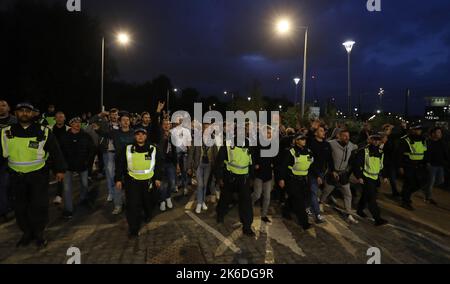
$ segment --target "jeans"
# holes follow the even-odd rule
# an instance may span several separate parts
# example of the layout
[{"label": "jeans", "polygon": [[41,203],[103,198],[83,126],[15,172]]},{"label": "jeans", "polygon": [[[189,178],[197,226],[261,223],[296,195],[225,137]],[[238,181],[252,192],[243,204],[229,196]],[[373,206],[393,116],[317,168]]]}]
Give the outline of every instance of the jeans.
[{"label": "jeans", "polygon": [[439,166],[430,166],[429,168],[428,166],[429,177],[429,181],[428,185],[425,189],[425,195],[426,199],[431,199],[432,197],[432,191],[434,186],[436,185],[440,185],[444,183],[444,168]]},{"label": "jeans", "polygon": [[114,181],[115,169],[115,153],[111,152],[104,152],[103,155],[104,167],[106,179],[107,186],[108,190],[108,194],[114,196],[115,192],[115,185]]},{"label": "jeans", "polygon": [[[319,200],[318,196],[319,190],[319,186],[317,182],[317,178],[311,178],[311,185],[310,183],[311,189],[311,209],[313,214],[317,217],[320,213]],[[325,175],[321,173],[319,176],[324,182],[325,178],[324,177]]]},{"label": "jeans", "polygon": [[197,203],[202,205],[204,201],[205,202],[206,193],[209,179],[211,171],[211,166],[212,165],[208,164],[201,163],[198,168],[196,172],[197,182]]},{"label": "jeans", "polygon": [[187,177],[187,163],[188,157],[187,153],[183,152],[178,152],[177,155],[177,159],[180,169],[180,184],[182,188],[186,188],[188,180]]},{"label": "jeans", "polygon": [[257,177],[254,182],[254,191],[252,195],[252,202],[253,204],[258,200],[260,199],[262,194],[264,195],[262,211],[261,217],[267,217],[268,211],[270,204],[272,187],[273,181],[271,180],[265,182]]},{"label": "jeans", "polygon": [[163,166],[164,168],[164,175],[162,183],[160,190],[160,200],[161,202],[171,197],[171,195],[176,189],[176,169],[175,165],[171,162],[165,162]]},{"label": "jeans", "polygon": [[[73,206],[72,185],[73,173],[76,173],[71,171],[66,171],[64,178],[64,207],[66,211],[73,212]],[[88,171],[86,170],[87,171],[79,172],[80,182],[80,202],[86,200],[88,191]]]},{"label": "jeans", "polygon": [[[344,199],[344,204],[346,212],[346,213],[350,214],[351,213],[352,203],[352,196],[351,192],[350,185],[349,183],[345,185],[339,185],[339,187],[343,195]],[[335,188],[335,185],[325,184],[324,192],[323,193],[321,199],[321,203],[325,203],[328,198],[328,197]]]}]

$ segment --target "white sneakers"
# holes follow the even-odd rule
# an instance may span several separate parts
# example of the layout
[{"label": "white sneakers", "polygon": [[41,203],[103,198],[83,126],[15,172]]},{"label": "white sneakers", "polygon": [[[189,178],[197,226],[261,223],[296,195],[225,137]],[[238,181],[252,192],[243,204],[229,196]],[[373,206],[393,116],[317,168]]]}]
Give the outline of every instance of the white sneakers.
[{"label": "white sneakers", "polygon": [[200,214],[203,209],[204,211],[208,210],[208,208],[205,202],[201,203],[203,204],[198,203],[196,207],[195,212],[198,214]]},{"label": "white sneakers", "polygon": [[188,188],[184,188],[183,191],[183,193],[185,196],[188,195]]},{"label": "white sneakers", "polygon": [[122,213],[122,208],[121,206],[119,207],[115,207],[113,211],[112,212],[113,215],[118,215]]},{"label": "white sneakers", "polygon": [[165,201],[162,201],[160,204],[160,211],[164,212],[165,210],[166,212],[166,205]]},{"label": "white sneakers", "polygon": [[347,223],[348,222],[352,224],[358,224],[359,222],[355,219],[354,218],[352,215],[348,215],[347,219]]},{"label": "white sneakers", "polygon": [[108,202],[112,202],[113,201],[113,197],[112,194],[108,194],[107,201]]},{"label": "white sneakers", "polygon": [[54,200],[53,201],[54,204],[56,205],[60,205],[62,202],[62,198],[60,196],[56,196]]},{"label": "white sneakers", "polygon": [[166,199],[166,204],[167,208],[172,209],[173,208],[173,204],[172,203],[171,198],[167,198],[169,199]]}]

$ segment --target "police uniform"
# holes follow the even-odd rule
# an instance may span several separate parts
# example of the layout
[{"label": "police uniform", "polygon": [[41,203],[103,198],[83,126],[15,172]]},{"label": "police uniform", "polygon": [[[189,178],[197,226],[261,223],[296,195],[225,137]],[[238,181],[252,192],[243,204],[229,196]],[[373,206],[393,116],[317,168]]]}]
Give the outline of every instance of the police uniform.
[{"label": "police uniform", "polygon": [[[310,226],[306,212],[306,203],[310,196],[310,191],[308,181],[308,176],[310,167],[314,160],[313,158],[313,154],[308,148],[304,147],[292,146],[285,155],[285,156],[281,170],[281,179],[285,181],[286,185],[286,190],[288,197],[286,206],[283,209],[283,216],[290,218],[290,213],[291,209],[296,215],[299,223],[304,229],[308,229]],[[301,134],[296,137],[296,139],[306,139],[305,135]]]},{"label": "police uniform", "polygon": [[[16,123],[1,130],[1,153],[4,158],[8,160],[8,167],[11,173],[10,182],[15,191],[16,200],[15,209],[16,220],[18,225],[24,234],[17,246],[28,245],[32,239],[36,239],[38,245],[46,245],[43,233],[48,221],[48,205],[49,201],[48,188],[49,174],[47,164],[47,160],[50,155],[53,159],[55,168],[57,173],[63,173],[66,168],[65,162],[60,149],[55,138],[49,128],[32,122],[28,127],[24,128],[20,123]],[[26,108],[32,110],[32,106],[28,104],[19,104],[16,109]]]},{"label": "police uniform", "polygon": [[[399,167],[404,169],[404,183],[402,191],[402,196],[403,206],[411,210],[413,209],[411,205],[411,195],[425,186],[427,181],[427,173],[425,161],[424,159],[427,148],[426,140],[422,136],[416,137],[410,134],[401,138],[398,151],[399,159]],[[421,129],[422,125],[413,125],[410,129]]]},{"label": "police uniform", "polygon": [[[384,153],[379,147],[372,145],[368,145],[358,151],[354,160],[353,171],[354,174],[357,179],[363,179],[364,183],[362,186],[362,195],[359,201],[357,212],[358,215],[364,218],[368,216],[363,212],[367,205],[371,214],[375,221],[375,225],[379,226],[387,223],[380,215],[380,210],[376,202],[377,194],[377,188],[380,186],[379,175],[385,176],[383,167],[384,161]],[[369,139],[382,139],[381,135],[372,135]]]},{"label": "police uniform", "polygon": [[224,184],[224,188],[222,192],[216,209],[217,211],[217,222],[222,223],[225,215],[232,200],[234,191],[238,193],[238,203],[240,220],[243,225],[243,233],[250,236],[254,236],[254,233],[251,228],[253,221],[253,208],[251,195],[251,191],[249,185],[249,179],[253,174],[251,149],[246,145],[240,146],[230,146],[228,145],[220,148],[217,161],[218,169],[216,176],[218,180],[223,180]]},{"label": "police uniform", "polygon": [[[126,215],[129,227],[129,232],[130,236],[137,236],[140,229],[141,224],[143,220],[146,222],[150,221],[153,209],[158,201],[158,191],[155,185],[154,181],[161,180],[160,168],[161,160],[159,152],[155,146],[147,143],[143,146],[139,146],[136,142],[123,148],[118,150],[116,163],[115,182],[122,181],[126,196]],[[147,133],[145,129],[136,129],[135,134],[140,132]]]}]

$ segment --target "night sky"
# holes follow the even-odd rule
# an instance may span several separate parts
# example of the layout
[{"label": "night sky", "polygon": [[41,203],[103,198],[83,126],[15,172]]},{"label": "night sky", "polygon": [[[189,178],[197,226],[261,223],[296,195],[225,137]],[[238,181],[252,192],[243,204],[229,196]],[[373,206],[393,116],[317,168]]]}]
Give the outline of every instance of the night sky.
[{"label": "night sky", "polygon": [[[329,97],[335,97],[340,107],[345,108],[347,87],[347,54],[341,43],[349,39],[357,41],[352,53],[353,87],[354,103],[358,102],[358,96],[362,93],[363,111],[375,110],[378,102],[377,92],[380,87],[385,89],[384,107],[386,111],[403,112],[405,88],[412,89],[411,109],[415,113],[423,113],[424,96],[450,96],[450,0],[382,0],[382,12],[371,13],[366,10],[366,0],[295,0],[131,0],[125,1],[103,0],[82,0],[82,8],[84,12],[101,19],[105,29],[112,31],[109,35],[111,42],[115,31],[122,29],[132,33],[133,43],[126,51],[113,46],[113,54],[117,61],[120,79],[131,82],[142,82],[150,80],[160,74],[167,74],[177,88],[195,87],[205,96],[222,96],[225,90],[246,93],[256,78],[262,83],[264,95],[275,97],[284,94],[294,97],[294,77],[301,74],[303,58],[303,30],[298,30],[289,38],[278,37],[274,32],[274,20],[280,16],[288,16],[295,20],[296,24],[309,26],[308,102],[316,95],[323,102]],[[312,74],[318,77],[315,83],[311,80]]]}]

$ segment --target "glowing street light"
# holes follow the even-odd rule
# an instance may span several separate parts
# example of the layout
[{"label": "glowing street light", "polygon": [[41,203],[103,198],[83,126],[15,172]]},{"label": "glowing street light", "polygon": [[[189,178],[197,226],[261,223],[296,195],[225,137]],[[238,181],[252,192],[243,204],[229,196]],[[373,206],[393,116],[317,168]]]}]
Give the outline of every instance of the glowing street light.
[{"label": "glowing street light", "polygon": [[249,97],[247,98],[249,102],[252,100],[251,97]]},{"label": "glowing street light", "polygon": [[353,47],[355,43],[354,41],[347,41],[343,43],[343,45],[345,48],[348,54],[348,103],[348,112],[350,115],[351,109],[351,72],[350,65],[351,67],[350,55]]},{"label": "glowing street light", "polygon": [[[299,26],[298,28],[303,29],[305,29],[304,52],[303,73],[302,96],[301,105],[301,117],[303,117],[305,112],[305,108],[306,86],[307,64],[307,58],[308,36],[308,27],[306,26]],[[276,22],[275,27],[277,33],[282,36],[286,36],[287,35],[291,32],[292,28],[292,24],[290,19],[286,18],[281,18]]]},{"label": "glowing street light", "polygon": [[[101,66],[101,96],[100,101],[101,99],[100,105],[102,113],[105,109],[104,102],[104,80],[105,60],[105,37],[102,37],[102,52],[101,61],[102,59]],[[128,33],[123,32],[119,32],[116,36],[116,40],[119,45],[123,46],[127,46],[130,42],[130,37]]]},{"label": "glowing street light", "polygon": [[301,79],[297,77],[293,79],[295,86],[295,104],[297,104],[298,94],[298,86],[301,80]]}]

